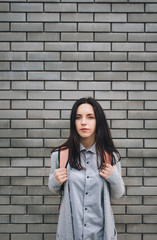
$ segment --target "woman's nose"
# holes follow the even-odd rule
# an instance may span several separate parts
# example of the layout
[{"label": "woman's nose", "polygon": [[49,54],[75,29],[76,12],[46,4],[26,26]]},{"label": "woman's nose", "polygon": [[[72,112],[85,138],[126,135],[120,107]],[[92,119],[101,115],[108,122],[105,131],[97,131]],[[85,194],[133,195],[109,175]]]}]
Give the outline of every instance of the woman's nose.
[{"label": "woman's nose", "polygon": [[81,123],[82,125],[86,124],[86,119],[84,118],[82,118],[82,122]]}]

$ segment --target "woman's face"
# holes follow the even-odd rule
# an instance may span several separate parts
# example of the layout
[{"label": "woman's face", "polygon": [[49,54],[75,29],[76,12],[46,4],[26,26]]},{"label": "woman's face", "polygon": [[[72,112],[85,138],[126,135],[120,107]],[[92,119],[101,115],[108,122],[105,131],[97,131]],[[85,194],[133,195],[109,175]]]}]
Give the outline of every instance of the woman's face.
[{"label": "woman's face", "polygon": [[77,108],[75,124],[77,132],[78,133],[80,137],[80,141],[82,140],[93,141],[94,143],[95,139],[96,124],[96,120],[95,115],[92,105],[88,104],[89,103],[85,103],[78,106],[80,107]]}]

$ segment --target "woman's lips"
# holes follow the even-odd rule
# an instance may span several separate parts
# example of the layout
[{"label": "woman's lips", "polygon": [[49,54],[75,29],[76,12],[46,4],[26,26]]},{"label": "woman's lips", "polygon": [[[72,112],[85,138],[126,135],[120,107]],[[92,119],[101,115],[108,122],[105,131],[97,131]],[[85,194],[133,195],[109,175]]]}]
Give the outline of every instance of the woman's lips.
[{"label": "woman's lips", "polygon": [[79,130],[83,131],[88,131],[90,129],[85,128],[83,128]]}]

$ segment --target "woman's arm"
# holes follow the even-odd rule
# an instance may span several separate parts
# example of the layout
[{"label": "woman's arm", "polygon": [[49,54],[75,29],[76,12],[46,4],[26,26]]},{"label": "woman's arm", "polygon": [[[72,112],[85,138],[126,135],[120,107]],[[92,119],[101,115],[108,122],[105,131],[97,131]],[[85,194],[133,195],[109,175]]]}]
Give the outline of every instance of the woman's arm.
[{"label": "woman's arm", "polygon": [[54,175],[54,171],[59,168],[58,156],[58,152],[53,152],[51,155],[51,168],[49,177],[48,186],[51,191],[55,194],[59,194],[60,193],[60,189],[61,185],[55,178]]}]

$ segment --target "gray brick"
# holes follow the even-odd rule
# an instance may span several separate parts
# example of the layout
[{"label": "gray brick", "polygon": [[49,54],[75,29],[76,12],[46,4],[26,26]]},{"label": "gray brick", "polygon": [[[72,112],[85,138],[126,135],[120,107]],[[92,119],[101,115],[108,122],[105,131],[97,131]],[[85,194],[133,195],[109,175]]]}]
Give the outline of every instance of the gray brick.
[{"label": "gray brick", "polygon": [[156,229],[157,225],[155,224],[128,224],[128,232],[135,233],[148,233],[153,234],[151,233],[156,233]]},{"label": "gray brick", "polygon": [[71,80],[75,81],[76,80],[80,80],[78,81],[84,80],[88,81],[89,80],[93,80],[94,76],[93,78],[93,73],[91,72],[62,72],[61,79],[62,80]]},{"label": "gray brick", "polygon": [[93,94],[92,91],[63,91],[62,94],[62,98],[60,99],[78,99],[82,97],[89,96],[91,96],[92,98]]},{"label": "gray brick", "polygon": [[112,90],[144,90],[144,83],[140,82],[113,82],[112,85]]},{"label": "gray brick", "polygon": [[26,53],[12,52],[1,52],[0,60],[5,61],[7,60],[12,61],[25,61],[26,59]]},{"label": "gray brick", "polygon": [[[0,128],[10,128],[10,124],[9,120],[0,120]],[[2,102],[3,104],[3,101]],[[5,105],[5,104],[4,103],[4,105]]]},{"label": "gray brick", "polygon": [[128,52],[133,51],[144,51],[144,43],[113,43],[112,46],[113,51],[130,51]]},{"label": "gray brick", "polygon": [[45,123],[45,128],[64,128],[62,129],[67,128],[71,127],[69,126],[70,122],[69,121],[61,120],[46,120]]},{"label": "gray brick", "polygon": [[[145,104],[145,109],[153,109],[151,110],[156,109],[157,109],[157,101],[146,101]],[[155,88],[154,87],[154,89],[155,89]]]},{"label": "gray brick", "polygon": [[129,130],[128,133],[129,138],[156,138],[157,132],[156,130],[146,130],[142,129],[144,130]]},{"label": "gray brick", "polygon": [[40,177],[35,177],[37,178],[31,177],[24,177],[26,178],[22,177],[12,177],[12,185],[25,185],[23,186],[28,185],[42,185],[43,179]]},{"label": "gray brick", "polygon": [[26,41],[26,33],[17,33],[19,34],[15,33],[7,32],[8,33],[3,32],[5,33],[0,33],[0,41],[5,41],[9,42],[14,41]]},{"label": "gray brick", "polygon": [[143,71],[144,69],[144,63],[140,62],[114,62],[113,61],[112,66],[113,71],[141,71],[139,70]]},{"label": "gray brick", "polygon": [[82,3],[78,4],[78,11],[81,12],[95,12],[93,13],[98,12],[104,12],[102,13],[106,12],[110,12],[110,4],[98,4],[100,3],[94,4],[80,4]]},{"label": "gray brick", "polygon": [[[113,101],[112,104],[112,109],[135,109],[133,110],[138,109],[143,109],[143,101]],[[137,125],[137,122],[136,123]]]},{"label": "gray brick", "polygon": [[1,215],[2,214],[25,214],[26,212],[26,207],[24,206],[12,206],[8,205],[10,206],[5,206],[1,205],[0,208]]},{"label": "gray brick", "polygon": [[7,101],[3,100],[5,101],[0,101],[0,109],[6,109],[10,108],[10,103],[11,102]]},{"label": "gray brick", "polygon": [[94,57],[93,53],[87,52],[63,52],[61,56],[61,60],[64,61],[93,61]]},{"label": "gray brick", "polygon": [[144,238],[142,239],[147,240],[151,240],[149,239],[153,240],[156,240],[157,236],[157,234],[144,234]]},{"label": "gray brick", "polygon": [[136,240],[141,240],[141,234],[129,234],[131,233],[127,234],[121,234],[119,233],[118,235],[120,240],[134,240],[136,237]]},{"label": "gray brick", "polygon": [[24,186],[20,187],[22,186],[4,186],[3,188],[3,185],[0,189],[0,194],[3,195],[25,195],[26,193],[26,187]]},{"label": "gray brick", "polygon": [[127,53],[123,53],[111,52],[96,52],[95,55],[95,60],[98,61],[126,61],[127,59]]},{"label": "gray brick", "polygon": [[156,204],[157,197],[155,196],[144,196],[144,204],[147,205],[151,205],[149,204],[153,205],[157,205]]},{"label": "gray brick", "polygon": [[93,14],[91,13],[61,13],[61,21],[64,22],[85,22],[83,21],[88,22],[92,22],[93,20]]},{"label": "gray brick", "polygon": [[50,110],[52,111],[46,110],[29,110],[28,113],[28,118],[31,119],[35,119],[33,118],[40,119],[38,118],[43,119],[59,119],[59,111],[55,110],[54,111]]},{"label": "gray brick", "polygon": [[15,110],[17,111],[13,110],[0,110],[0,118],[5,118],[10,119],[14,118],[15,119],[22,118],[26,118],[26,111],[24,110]]},{"label": "gray brick", "polygon": [[95,16],[95,21],[98,22],[126,22],[127,20],[127,15],[125,14],[118,14],[108,13],[108,14],[106,13],[102,14],[96,13]]},{"label": "gray brick", "polygon": [[[128,187],[128,195],[156,195],[157,189],[156,187]],[[137,213],[141,213],[142,215],[142,213],[149,214],[153,211],[153,214],[156,208],[155,206],[153,210],[153,205],[151,210],[151,208],[149,205],[146,209],[145,207],[147,206],[139,206],[135,208],[137,209],[133,208],[136,206],[128,206],[128,213],[133,213],[133,214]]]},{"label": "gray brick", "polygon": [[0,89],[2,90],[5,89],[3,90],[7,89],[10,89],[10,82],[8,81],[9,82],[5,81],[1,81],[0,84]]},{"label": "gray brick", "polygon": [[9,11],[9,3],[0,3],[0,11],[3,12],[4,11],[5,12]]},{"label": "gray brick", "polygon": [[74,103],[73,101],[64,101],[66,100],[62,101],[58,100],[60,101],[45,101],[45,109],[58,109],[56,110],[61,109],[71,109]]},{"label": "gray brick", "polygon": [[[3,167],[9,167],[10,165],[10,158],[2,158],[1,156],[0,166]],[[8,184],[7,183],[7,185],[8,185]]]},{"label": "gray brick", "polygon": [[45,29],[48,33],[49,31],[52,32],[66,32],[73,31],[73,32],[77,31],[77,27],[76,23],[46,23],[45,25]]},{"label": "gray brick", "polygon": [[4,240],[9,240],[9,234],[0,234],[0,238]]},{"label": "gray brick", "polygon": [[46,62],[45,65],[45,70],[50,70],[55,69],[57,71],[76,71],[77,69],[77,63],[73,62]]},{"label": "gray brick", "polygon": [[51,153],[52,149],[52,147],[53,147],[55,146],[51,146],[51,148],[28,148],[28,157],[49,157]]},{"label": "gray brick", "polygon": [[109,71],[110,69],[110,63],[108,62],[80,62],[79,65],[79,70],[82,71],[106,71],[104,70]]},{"label": "gray brick", "polygon": [[110,51],[111,47],[110,43],[79,43],[79,50],[82,51]]},{"label": "gray brick", "polygon": [[157,51],[157,43],[146,43],[146,51]]},{"label": "gray brick", "polygon": [[9,223],[9,215],[0,215],[0,222],[1,224],[8,223]]},{"label": "gray brick", "polygon": [[38,205],[36,204],[42,204],[42,197],[40,196],[12,196],[11,199],[11,204],[14,204],[12,205],[16,204],[20,205],[23,204],[21,205],[25,204],[25,205],[29,204],[33,205],[34,204]]},{"label": "gray brick", "polygon": [[47,71],[43,72],[45,71],[40,72],[36,71],[34,72],[28,72],[28,80],[39,80],[37,81],[42,80],[59,80],[60,78],[60,73],[58,72],[49,72]]},{"label": "gray brick", "polygon": [[0,62],[0,68],[1,72],[3,70],[10,70],[10,63],[8,62]]},{"label": "gray brick", "polygon": [[115,215],[115,222],[118,223],[141,223],[142,221],[141,216],[139,215],[122,215],[124,216],[119,215]]},{"label": "gray brick", "polygon": [[25,234],[11,234],[11,240],[21,240],[19,239],[28,240],[42,240],[42,234],[31,234],[33,233],[29,234],[23,233]]},{"label": "gray brick", "polygon": [[22,71],[21,70],[25,71],[34,70],[43,70],[43,63],[41,62],[12,62],[11,69],[14,70],[18,70]]},{"label": "gray brick", "polygon": [[156,157],[157,151],[156,149],[141,149],[143,150],[139,149],[137,150],[133,149],[135,150],[129,149],[128,154],[128,156],[133,157]]},{"label": "gray brick", "polygon": [[140,13],[138,14],[133,14],[129,13],[128,16],[128,22],[156,22],[156,14],[149,14],[147,13],[143,14],[145,13],[141,14]]},{"label": "gray brick", "polygon": [[1,13],[0,21],[3,22],[12,22],[13,21],[22,22],[26,20],[25,18],[26,18],[24,13]]},{"label": "gray brick", "polygon": [[32,196],[36,195],[34,196],[43,195],[51,195],[53,194],[49,191],[47,185],[46,187],[44,186],[28,186],[28,194]]},{"label": "gray brick", "polygon": [[137,13],[141,12],[144,12],[144,4],[113,4],[112,7],[112,12],[139,12]]},{"label": "gray brick", "polygon": [[[128,176],[145,176],[149,177],[153,176],[157,176],[157,174],[155,170],[155,168],[128,168]],[[146,188],[141,188],[144,189]]]},{"label": "gray brick", "polygon": [[20,32],[38,32],[43,31],[43,27],[42,23],[12,23],[11,26],[11,31]]},{"label": "gray brick", "polygon": [[76,51],[77,49],[77,44],[75,43],[62,42],[58,43],[56,42],[54,43],[46,43],[45,46],[45,50],[48,51]]},{"label": "gray brick", "polygon": [[79,90],[110,90],[111,88],[111,84],[108,82],[102,83],[104,82],[100,82],[96,81],[98,82],[86,82],[88,83],[84,82],[79,82]]},{"label": "gray brick", "polygon": [[44,218],[44,223],[57,223],[58,221],[58,216],[56,215],[46,215]]},{"label": "gray brick", "polygon": [[135,23],[137,24],[133,23],[126,23],[120,24],[122,23],[113,23],[112,26],[112,31],[115,32],[144,32],[144,24],[139,23],[141,24],[139,24]]},{"label": "gray brick", "polygon": [[55,138],[59,138],[60,136],[60,131],[56,129],[48,130],[49,129],[45,129],[37,130],[39,129],[35,129],[33,130],[28,130],[28,136],[31,138],[36,138],[34,139],[39,138],[53,138],[51,137]]},{"label": "gray brick", "polygon": [[0,80],[26,80],[26,73],[24,72],[19,72],[13,71],[15,72],[11,71],[7,72],[3,71],[4,72],[1,72],[0,76]]},{"label": "gray brick", "polygon": [[[1,196],[0,203],[1,204],[9,204],[10,203],[9,199],[10,201],[9,196]],[[4,177],[3,176],[3,178],[4,178]]]},{"label": "gray brick", "polygon": [[49,3],[45,4],[45,12],[76,12],[77,10],[77,5],[72,3],[64,3],[66,4],[62,3]]},{"label": "gray brick", "polygon": [[125,119],[126,117],[126,111],[117,111],[111,110],[113,111],[109,110],[107,110],[105,111],[107,119],[119,119],[117,118],[121,119]]},{"label": "gray brick", "polygon": [[149,52],[145,53],[140,53],[136,52],[138,53],[129,53],[129,61],[157,61],[157,53],[147,53]]},{"label": "gray brick", "polygon": [[0,130],[0,136],[1,138],[5,137],[3,138],[9,138],[17,136],[15,137],[19,138],[22,137],[26,137],[26,131],[24,130],[19,130],[7,129],[4,129]]},{"label": "gray brick", "polygon": [[3,232],[8,233],[25,233],[26,229],[26,225],[24,224],[1,224],[0,227],[0,232],[3,233]]},{"label": "gray brick", "polygon": [[4,148],[5,147],[10,147],[10,143],[9,139],[0,139],[0,147]]},{"label": "gray brick", "polygon": [[11,166],[16,167],[14,166],[19,167],[32,167],[39,166],[37,167],[43,166],[43,162],[42,158],[23,158],[21,162],[21,159],[17,158],[12,158],[11,162]]},{"label": "gray brick", "polygon": [[144,180],[144,186],[156,186],[157,182],[157,177],[145,177]]},{"label": "gray brick", "polygon": [[157,4],[146,4],[146,12],[156,12],[157,10]]},{"label": "gray brick", "polygon": [[43,233],[43,231],[46,233],[48,233],[56,231],[57,227],[57,224],[52,224],[54,225],[50,224],[32,224],[34,225],[28,224],[28,232],[33,233],[37,233],[35,232],[42,233]]},{"label": "gray brick", "polygon": [[127,98],[126,93],[125,91],[115,91],[117,92],[113,91],[107,91],[109,92],[105,91],[97,91],[95,94],[96,98],[99,99],[104,99],[108,100],[109,99],[111,100],[116,99],[114,100],[119,99],[123,99],[125,100]]},{"label": "gray brick", "polygon": [[145,127],[149,129],[154,128],[156,128],[156,120],[146,120],[145,123]]},{"label": "gray brick", "polygon": [[105,80],[109,80],[107,81],[112,80],[126,80],[127,76],[126,78],[126,73],[124,72],[96,72],[95,75],[95,79],[100,81],[100,80],[104,81]]},{"label": "gray brick", "polygon": [[[10,181],[9,177],[0,177],[0,185],[9,185]],[[9,199],[6,197],[7,198],[3,197],[1,202],[0,203],[1,204],[5,204],[5,201],[3,200],[6,200],[6,205],[8,203],[9,205]]]},{"label": "gray brick", "polygon": [[130,139],[124,139],[116,140],[115,138],[114,142],[116,147],[119,148],[130,148],[128,147],[133,148],[139,148],[143,147],[143,142],[142,140]]},{"label": "gray brick", "polygon": [[43,5],[40,3],[11,3],[11,11],[14,12],[42,12],[43,10]]},{"label": "gray brick", "polygon": [[43,121],[41,120],[12,120],[11,123],[11,127],[14,128],[43,128]]},{"label": "gray brick", "polygon": [[117,42],[121,41],[123,42],[127,41],[127,34],[125,33],[95,33],[95,40],[98,41],[109,42],[107,41],[111,42],[115,42],[119,41]]},{"label": "gray brick", "polygon": [[1,32],[5,31],[9,31],[9,23],[0,23],[0,31],[3,31]]},{"label": "gray brick", "polygon": [[69,42],[74,41],[79,42],[83,41],[84,42],[90,41],[93,41],[93,33],[83,33],[85,32],[81,33],[83,32],[75,33],[76,32],[72,33],[63,33],[65,32],[61,33],[61,40],[64,41],[71,41]]},{"label": "gray brick", "polygon": [[143,120],[113,120],[112,123],[112,128],[123,128],[121,129],[125,128],[128,129],[132,128],[130,129],[139,128],[143,128]]},{"label": "gray brick", "polygon": [[13,215],[11,218],[11,222],[14,223],[35,223],[33,222],[37,223],[41,223],[42,221],[42,216],[40,215],[21,215],[23,216],[19,215]]},{"label": "gray brick", "polygon": [[146,24],[146,32],[157,32],[157,24],[153,23],[154,24],[149,23],[151,24]]},{"label": "gray brick", "polygon": [[37,41],[35,42],[39,41],[37,42],[42,41],[48,41],[52,42],[55,41],[59,41],[59,33],[51,33],[45,32],[47,33],[43,32],[41,33],[37,33],[31,32],[33,33],[27,33],[28,39],[28,41]]},{"label": "gray brick", "polygon": [[77,83],[75,82],[66,82],[58,81],[60,82],[56,81],[58,82],[52,81],[54,82],[50,81],[52,82],[46,82],[45,85],[45,89],[50,90],[77,90]]},{"label": "gray brick", "polygon": [[78,23],[78,31],[85,32],[109,32],[110,30],[110,24],[108,23]]},{"label": "gray brick", "polygon": [[47,139],[45,140],[44,141],[44,146],[46,147],[50,147],[52,149],[54,147],[58,146],[62,144],[67,140],[65,139]]},{"label": "gray brick", "polygon": [[37,90],[44,89],[44,85],[43,82],[38,82],[36,81],[32,82],[26,81],[28,82],[24,81],[22,82],[18,81],[14,81],[13,83],[12,81],[12,89],[19,90],[25,90],[29,89],[27,90],[33,89]]},{"label": "gray brick", "polygon": [[157,34],[155,33],[129,33],[128,36],[128,41],[133,42],[153,42],[151,41],[156,42],[157,40]]},{"label": "gray brick", "polygon": [[29,91],[28,95],[28,99],[40,99],[38,100],[45,99],[59,99],[59,91]]},{"label": "gray brick", "polygon": [[133,99],[134,100],[149,100],[147,99],[152,100],[156,100],[157,98],[156,92],[154,91],[139,91],[135,92],[129,92],[129,100]]},{"label": "gray brick", "polygon": [[11,146],[14,147],[43,147],[43,140],[41,139],[35,139],[37,140],[31,139],[12,139],[11,142]]},{"label": "gray brick", "polygon": [[7,51],[9,51],[10,47],[9,43],[7,42],[0,42],[0,50]]},{"label": "gray brick", "polygon": [[31,21],[36,22],[58,22],[59,20],[59,13],[28,13],[27,16],[27,21],[29,22],[33,22]]},{"label": "gray brick", "polygon": [[120,204],[120,205],[124,204],[133,205],[137,205],[142,203],[142,196],[124,196],[120,199],[112,200],[113,204]]},{"label": "gray brick", "polygon": [[153,139],[149,140],[150,139],[145,139],[145,147],[148,148],[156,148],[157,146],[157,140]]},{"label": "gray brick", "polygon": [[155,72],[129,72],[128,75],[128,80],[137,81],[144,81],[149,79],[150,81],[153,80],[151,81],[156,81],[157,77],[157,73]]},{"label": "gray brick", "polygon": [[141,186],[142,184],[142,177],[124,177],[124,182],[126,186]]},{"label": "gray brick", "polygon": [[60,60],[60,54],[56,52],[55,53],[47,52],[38,53],[40,52],[34,52],[32,53],[28,53],[28,60],[32,61],[36,60],[37,62],[38,60],[45,61],[56,61]]},{"label": "gray brick", "polygon": [[157,62],[152,62],[154,63],[146,63],[146,71],[157,71],[156,68],[157,70]]}]

